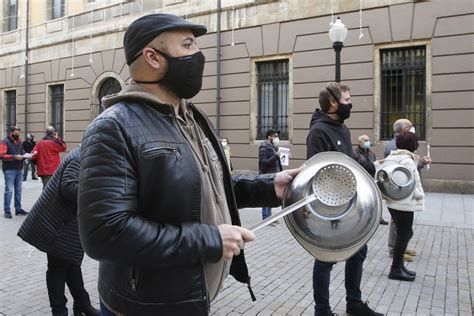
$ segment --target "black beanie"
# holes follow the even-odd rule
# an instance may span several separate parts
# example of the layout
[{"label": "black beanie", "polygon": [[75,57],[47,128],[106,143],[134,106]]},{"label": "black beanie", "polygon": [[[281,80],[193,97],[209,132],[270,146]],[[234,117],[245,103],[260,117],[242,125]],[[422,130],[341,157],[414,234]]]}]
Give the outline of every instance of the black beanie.
[{"label": "black beanie", "polygon": [[152,14],[144,16],[132,22],[125,33],[123,42],[126,60],[129,66],[136,58],[134,58],[143,48],[160,34],[169,30],[182,28],[183,29],[190,29],[196,38],[203,35],[207,32],[207,28],[203,25],[195,24],[175,15],[162,13],[157,14]]}]

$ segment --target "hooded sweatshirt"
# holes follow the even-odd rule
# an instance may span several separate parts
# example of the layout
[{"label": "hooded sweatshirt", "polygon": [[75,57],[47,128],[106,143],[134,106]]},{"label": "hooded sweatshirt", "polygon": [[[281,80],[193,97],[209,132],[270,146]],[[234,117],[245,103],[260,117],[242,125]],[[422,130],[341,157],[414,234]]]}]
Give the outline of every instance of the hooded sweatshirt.
[{"label": "hooded sweatshirt", "polygon": [[353,152],[350,133],[347,127],[342,123],[331,118],[319,109],[316,109],[311,119],[309,133],[307,137],[307,160],[319,152],[334,151],[341,152],[353,158]]},{"label": "hooded sweatshirt", "polygon": [[[180,105],[179,114],[177,116],[178,128],[184,139],[192,149],[196,160],[200,166],[201,184],[201,222],[218,226],[222,224],[232,224],[230,214],[224,189],[222,165],[210,141],[205,135],[201,127],[195,122],[191,108],[187,106],[186,100],[182,100]],[[141,86],[133,82],[125,87],[120,93],[108,96],[103,98],[103,104],[106,109],[115,104],[122,101],[138,101],[143,104],[153,104],[161,106],[171,106],[160,100],[157,96],[150,93]],[[211,302],[216,297],[223,284],[224,279],[228,276],[231,262],[221,259],[218,263],[213,263],[205,264],[204,268],[206,283]]]},{"label": "hooded sweatshirt", "polygon": [[[316,109],[310,121],[310,130],[308,134],[306,142],[307,146],[307,160],[319,152],[335,151],[343,153],[352,158],[355,159],[352,146],[350,131],[344,123],[333,119],[319,109]],[[373,176],[375,175],[375,167],[373,163],[369,162],[358,162],[367,172]]]}]

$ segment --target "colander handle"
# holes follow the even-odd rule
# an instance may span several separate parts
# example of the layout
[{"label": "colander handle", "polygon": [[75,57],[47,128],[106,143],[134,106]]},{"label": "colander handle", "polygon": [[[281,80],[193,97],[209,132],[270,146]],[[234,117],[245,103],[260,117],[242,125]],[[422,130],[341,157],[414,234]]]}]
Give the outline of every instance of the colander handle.
[{"label": "colander handle", "polygon": [[259,230],[281,218],[310,203],[318,199],[315,195],[316,194],[312,194],[308,196],[283,209],[283,210],[269,217],[264,220],[253,225],[247,228],[248,229],[254,232],[258,231]]}]

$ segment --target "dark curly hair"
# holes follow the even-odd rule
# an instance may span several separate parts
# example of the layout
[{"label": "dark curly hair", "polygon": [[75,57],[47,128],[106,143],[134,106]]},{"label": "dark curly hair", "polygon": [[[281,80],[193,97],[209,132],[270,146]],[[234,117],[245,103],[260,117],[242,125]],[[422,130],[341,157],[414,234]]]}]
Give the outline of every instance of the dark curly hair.
[{"label": "dark curly hair", "polygon": [[419,144],[416,136],[414,133],[407,131],[402,131],[397,137],[396,141],[396,145],[398,149],[404,149],[413,152],[418,148]]}]

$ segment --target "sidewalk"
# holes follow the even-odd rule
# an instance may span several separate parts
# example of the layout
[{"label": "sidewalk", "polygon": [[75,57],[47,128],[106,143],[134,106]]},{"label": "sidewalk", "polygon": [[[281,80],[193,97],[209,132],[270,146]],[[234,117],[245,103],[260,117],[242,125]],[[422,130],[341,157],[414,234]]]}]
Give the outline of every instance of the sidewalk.
[{"label": "sidewalk", "polygon": [[[474,288],[474,195],[427,193],[425,212],[417,213],[415,217],[414,235],[410,245],[419,253],[408,267],[417,271],[415,282],[401,282],[387,279],[391,260],[388,256],[387,245],[388,227],[381,225],[369,243],[369,252],[365,264],[362,286],[363,299],[370,301],[370,306],[388,315],[473,315]],[[224,288],[212,305],[211,313],[215,315],[313,315],[312,278],[313,259],[292,237],[281,219],[279,224],[267,227],[258,232],[256,241],[247,245],[246,250],[247,261],[252,279],[252,288],[257,298],[257,302],[252,302],[246,286],[236,282],[230,276],[226,281]],[[25,243],[15,235],[25,217],[14,216],[11,220],[0,218],[0,231],[2,235],[0,242],[0,264],[2,272],[0,276],[0,315],[51,315],[45,281],[46,255]],[[331,277],[331,305],[336,313],[345,316],[344,263],[335,264]],[[83,263],[84,282],[94,305],[98,307],[97,280],[98,263],[86,257]],[[41,191],[41,181],[29,180],[23,183],[23,206],[28,212]],[[247,227],[261,218],[261,209],[245,209],[241,211],[243,226]],[[72,299],[67,290],[68,306],[72,314]],[[3,202],[3,177],[0,177],[1,193]],[[390,219],[387,212],[383,218]]]}]

